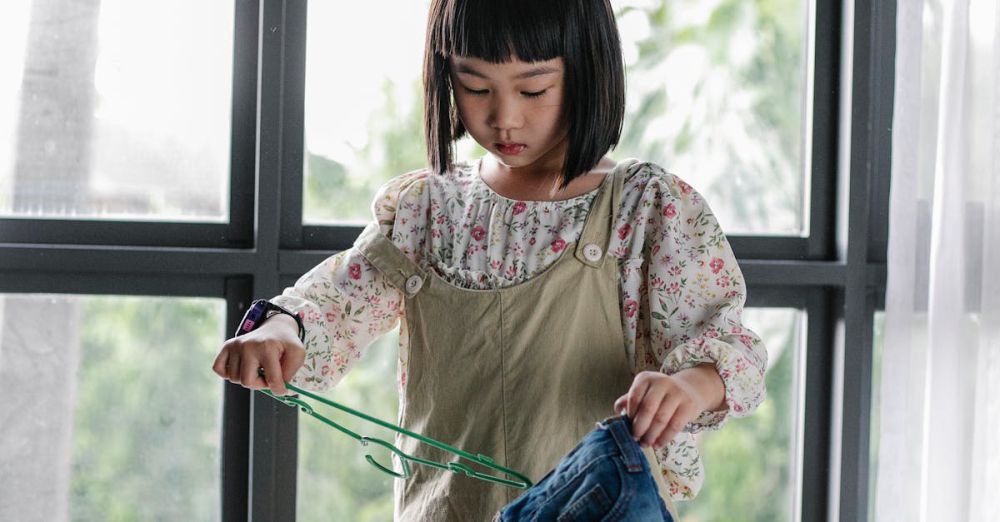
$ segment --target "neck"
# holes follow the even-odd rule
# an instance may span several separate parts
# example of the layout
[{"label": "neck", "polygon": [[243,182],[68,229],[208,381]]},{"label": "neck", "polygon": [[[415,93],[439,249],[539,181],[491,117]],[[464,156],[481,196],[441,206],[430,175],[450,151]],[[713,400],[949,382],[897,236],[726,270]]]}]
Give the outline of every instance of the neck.
[{"label": "neck", "polygon": [[561,166],[544,169],[511,168],[501,164],[488,154],[481,161],[479,175],[494,191],[507,198],[517,200],[546,201],[567,199],[588,192],[597,188],[616,163],[609,158],[603,158],[594,170],[576,178],[566,188],[560,188],[561,176]]},{"label": "neck", "polygon": [[557,190],[562,179],[562,161],[537,162],[523,167],[512,167],[501,163],[492,155],[487,155],[484,159],[483,168],[493,174],[491,177],[500,178],[509,183],[513,183],[525,187],[529,187],[535,190]]}]

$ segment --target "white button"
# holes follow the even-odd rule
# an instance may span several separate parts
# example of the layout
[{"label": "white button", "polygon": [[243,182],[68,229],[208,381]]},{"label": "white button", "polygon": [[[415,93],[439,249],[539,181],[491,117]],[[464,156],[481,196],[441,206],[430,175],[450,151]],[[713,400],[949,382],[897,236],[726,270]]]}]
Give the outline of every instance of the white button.
[{"label": "white button", "polygon": [[421,289],[423,282],[422,278],[418,275],[413,275],[407,279],[406,284],[406,291],[411,294],[413,294],[417,292]]},{"label": "white button", "polygon": [[601,260],[603,254],[602,249],[597,245],[592,243],[585,245],[584,250],[584,257],[588,260],[592,262],[597,262]]}]

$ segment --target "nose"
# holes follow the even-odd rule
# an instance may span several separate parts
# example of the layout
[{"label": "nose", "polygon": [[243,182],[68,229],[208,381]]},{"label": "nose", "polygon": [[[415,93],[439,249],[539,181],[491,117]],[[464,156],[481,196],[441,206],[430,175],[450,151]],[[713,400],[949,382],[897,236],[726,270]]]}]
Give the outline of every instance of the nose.
[{"label": "nose", "polygon": [[493,128],[501,131],[509,129],[516,129],[522,126],[524,122],[522,111],[517,101],[509,97],[503,96],[495,96],[491,105],[490,124]]}]

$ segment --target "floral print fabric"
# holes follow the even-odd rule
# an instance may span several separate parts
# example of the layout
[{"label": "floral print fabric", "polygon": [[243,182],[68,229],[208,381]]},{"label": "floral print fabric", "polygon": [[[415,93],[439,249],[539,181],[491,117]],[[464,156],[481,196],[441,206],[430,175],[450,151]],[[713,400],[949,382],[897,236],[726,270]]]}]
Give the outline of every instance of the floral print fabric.
[{"label": "floral print fabric", "polygon": [[[669,374],[706,362],[714,364],[725,384],[726,411],[703,413],[668,445],[655,453],[674,500],[693,499],[702,484],[704,471],[692,434],[702,430],[720,428],[728,418],[746,416],[764,400],[767,353],[759,337],[740,322],[746,295],[744,279],[724,233],[700,194],[679,177],[650,162],[639,162],[627,168],[621,203],[608,251],[617,261],[620,273],[620,306],[626,354],[634,372],[653,370]],[[566,246],[578,239],[597,190],[562,201],[516,201],[495,193],[478,174],[481,161],[460,164],[442,176],[419,170],[390,179],[379,191],[371,207],[383,233],[408,257],[458,287],[483,290],[518,284],[545,270]],[[357,250],[349,249],[332,256],[305,274],[273,301],[299,314],[305,323],[307,360],[292,382],[307,389],[324,390],[336,385],[376,338],[399,324],[401,329],[397,384],[402,393],[407,377],[407,337],[403,296]]]}]

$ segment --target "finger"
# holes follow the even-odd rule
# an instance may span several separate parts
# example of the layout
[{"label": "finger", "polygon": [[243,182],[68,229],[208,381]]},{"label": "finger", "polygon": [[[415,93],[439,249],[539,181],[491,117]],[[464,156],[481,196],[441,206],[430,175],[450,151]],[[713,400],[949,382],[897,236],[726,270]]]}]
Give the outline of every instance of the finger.
[{"label": "finger", "polygon": [[242,385],[248,388],[256,390],[260,389],[266,386],[266,382],[264,380],[259,374],[260,362],[254,357],[246,357],[241,362],[241,371]]},{"label": "finger", "polygon": [[225,345],[221,350],[214,362],[212,368],[216,374],[223,378],[227,378],[227,364],[229,357],[229,350]]},{"label": "finger", "polygon": [[666,428],[653,444],[657,447],[662,447],[666,445],[675,438],[685,427],[689,419],[694,418],[696,412],[694,406],[681,404],[678,407],[671,420],[667,425]]},{"label": "finger", "polygon": [[639,443],[644,446],[650,446],[662,435],[664,430],[672,420],[679,405],[680,401],[675,394],[668,394],[663,399],[653,417],[652,423]]},{"label": "finger", "polygon": [[666,395],[666,387],[660,386],[649,386],[645,395],[641,402],[636,409],[637,413],[633,418],[633,435],[636,441],[641,441],[647,434],[649,429],[657,418],[661,403]]},{"label": "finger", "polygon": [[296,347],[285,351],[282,357],[281,362],[282,375],[285,382],[290,382],[298,370],[304,363],[306,353],[304,349]]},{"label": "finger", "polygon": [[241,358],[238,353],[231,353],[227,362],[227,377],[229,381],[235,384],[240,384],[240,367]]},{"label": "finger", "polygon": [[276,357],[266,357],[263,363],[265,374],[265,380],[272,393],[276,395],[282,396],[287,394],[287,390],[283,381],[281,367]]},{"label": "finger", "polygon": [[647,391],[650,385],[649,380],[644,378],[640,374],[633,382],[627,395],[625,410],[628,416],[634,420],[637,413],[639,405]]},{"label": "finger", "polygon": [[627,394],[621,396],[614,401],[613,409],[617,414],[621,414],[626,413],[627,403],[626,403],[628,395]]}]

